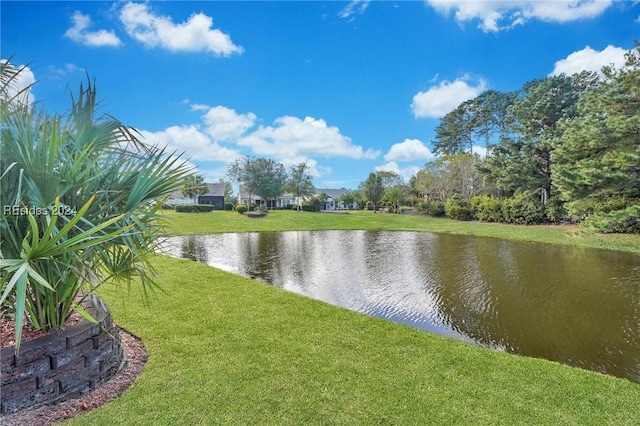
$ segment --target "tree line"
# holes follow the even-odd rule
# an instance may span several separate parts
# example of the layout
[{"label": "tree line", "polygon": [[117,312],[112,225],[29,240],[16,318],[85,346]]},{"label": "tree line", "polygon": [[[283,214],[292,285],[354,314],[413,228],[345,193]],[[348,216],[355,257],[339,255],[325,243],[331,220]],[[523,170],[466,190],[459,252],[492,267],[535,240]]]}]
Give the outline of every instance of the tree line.
[{"label": "tree line", "polygon": [[[485,91],[475,98],[462,103],[440,120],[433,143],[436,159],[429,162],[406,183],[393,171],[374,171],[354,190],[343,194],[341,202],[377,211],[382,205],[388,211],[419,210],[433,216],[446,216],[456,219],[528,224],[571,222],[602,232],[640,233],[640,44],[636,42],[635,48],[627,52],[624,67],[605,66],[599,73],[587,71],[572,75],[554,75],[530,81],[514,92]],[[245,187],[248,192],[265,200],[274,199],[286,192],[301,200],[314,196],[315,189],[306,162],[293,166],[288,174],[283,165],[270,159],[245,156],[237,159],[227,167],[228,176]],[[478,147],[487,153],[479,156]]]},{"label": "tree line", "polygon": [[[626,53],[626,64],[619,69],[606,65],[600,73],[584,72],[570,76],[562,74],[530,81],[514,92],[485,91],[475,98],[464,102],[442,118],[437,128],[433,146],[438,158],[424,167],[411,181],[411,189],[422,196],[427,203],[443,203],[445,215],[459,219],[475,219],[516,223],[581,222],[587,226],[603,232],[640,232],[640,50],[640,46],[636,41],[636,48]],[[473,152],[479,146],[487,150],[483,158]]]}]

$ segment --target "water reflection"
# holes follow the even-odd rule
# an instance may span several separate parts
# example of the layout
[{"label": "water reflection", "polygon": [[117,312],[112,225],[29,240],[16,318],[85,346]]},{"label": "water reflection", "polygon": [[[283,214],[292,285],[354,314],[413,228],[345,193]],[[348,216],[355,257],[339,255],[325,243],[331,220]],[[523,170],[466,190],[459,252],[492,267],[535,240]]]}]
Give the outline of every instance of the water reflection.
[{"label": "water reflection", "polygon": [[402,232],[320,231],[301,232],[227,234],[170,238],[168,246],[170,254],[195,260],[232,272],[254,278],[291,291],[374,316],[382,317],[437,333],[514,353],[543,358],[627,378],[640,382],[640,255],[455,235]]}]

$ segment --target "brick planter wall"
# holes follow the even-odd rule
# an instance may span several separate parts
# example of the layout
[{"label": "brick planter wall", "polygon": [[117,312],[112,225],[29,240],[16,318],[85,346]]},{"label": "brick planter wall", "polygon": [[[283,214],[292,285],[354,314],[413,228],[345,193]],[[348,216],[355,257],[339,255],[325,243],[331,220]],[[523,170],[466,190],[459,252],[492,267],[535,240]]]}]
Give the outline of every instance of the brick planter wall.
[{"label": "brick planter wall", "polygon": [[0,414],[7,414],[29,407],[57,403],[86,394],[116,374],[123,364],[124,357],[118,329],[112,322],[111,317],[106,306],[97,298],[89,296],[83,306],[100,324],[93,324],[85,320],[64,330],[55,332],[21,344],[19,355],[14,355],[14,346],[0,349]]}]

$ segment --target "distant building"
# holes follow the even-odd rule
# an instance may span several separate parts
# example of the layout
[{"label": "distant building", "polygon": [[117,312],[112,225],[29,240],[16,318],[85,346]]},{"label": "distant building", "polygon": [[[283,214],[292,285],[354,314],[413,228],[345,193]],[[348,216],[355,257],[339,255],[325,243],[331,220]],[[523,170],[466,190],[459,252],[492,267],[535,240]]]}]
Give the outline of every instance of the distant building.
[{"label": "distant building", "polygon": [[225,183],[207,183],[208,190],[205,194],[198,196],[198,204],[204,204],[213,205],[216,210],[224,210],[225,199],[224,201]]},{"label": "distant building", "polygon": [[341,210],[353,209],[353,206],[346,206],[341,200],[342,195],[349,191],[345,188],[337,189],[330,189],[326,188],[324,189],[316,188],[314,196],[318,196],[322,194],[322,193],[327,194],[328,198],[324,203],[322,210],[328,211]]},{"label": "distant building", "polygon": [[[263,200],[258,195],[249,193],[244,185],[240,185],[239,189],[237,202],[240,204],[249,205],[253,204],[258,205],[263,204]],[[294,198],[292,194],[283,194],[274,199],[265,200],[264,203],[268,208],[287,208],[294,204]]]},{"label": "distant building", "polygon": [[[323,193],[327,194],[328,197],[321,209],[326,211],[340,210],[357,209],[357,204],[355,203],[346,206],[340,199],[343,194],[350,191],[344,188],[336,189],[325,189],[315,188],[315,193],[309,197],[299,200],[291,194],[283,194],[274,199],[265,201],[264,203],[269,208],[288,208],[295,205],[300,201],[309,201],[312,197],[316,197]],[[263,204],[263,201],[260,197],[254,194],[249,194],[244,185],[240,185],[237,202],[240,204],[249,205],[253,204],[258,205]]]},{"label": "distant building", "polygon": [[214,205],[217,210],[224,210],[224,195],[225,185],[218,183],[206,183],[207,187],[207,193],[197,197],[197,200],[183,195],[182,191],[175,191],[168,197],[167,204],[172,206],[181,205],[187,205],[198,204],[205,204]]},{"label": "distant building", "polygon": [[167,200],[166,204],[171,206],[182,205],[190,205],[195,204],[195,199],[187,197],[182,194],[182,191],[175,191],[170,194]]}]

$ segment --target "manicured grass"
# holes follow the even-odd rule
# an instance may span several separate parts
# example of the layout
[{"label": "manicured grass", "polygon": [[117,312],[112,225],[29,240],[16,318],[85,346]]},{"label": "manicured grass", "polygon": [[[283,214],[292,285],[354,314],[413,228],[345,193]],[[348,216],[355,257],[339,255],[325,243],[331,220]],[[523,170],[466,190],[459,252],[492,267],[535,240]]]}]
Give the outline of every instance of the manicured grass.
[{"label": "manicured grass", "polygon": [[640,253],[640,235],[590,234],[580,232],[576,226],[529,226],[457,221],[453,220],[420,216],[387,214],[374,214],[369,211],[353,211],[346,214],[284,211],[272,211],[264,218],[250,218],[235,212],[217,211],[206,213],[177,213],[166,210],[167,231],[173,235],[206,234],[224,232],[345,229],[372,230],[399,230],[441,232],[482,236],[516,240],[569,245]]},{"label": "manicured grass", "polygon": [[143,339],[150,358],[137,382],[117,400],[67,423],[71,425],[191,425],[228,424],[305,425],[309,424],[338,425],[514,424],[531,425],[626,425],[640,424],[640,384],[541,360],[521,357],[482,348],[349,311],[186,260],[159,257],[154,260],[168,295],[159,294],[150,307],[142,307],[139,293],[110,288],[101,291],[118,323]]},{"label": "manicured grass", "polygon": [[[470,345],[387,321],[355,313],[193,262],[158,256],[154,261],[166,294],[159,293],[149,306],[143,306],[141,294],[113,288],[101,289],[117,323],[143,339],[150,359],[135,384],[117,400],[67,423],[71,425],[131,425],[266,424],[271,425],[336,424],[439,424],[577,424],[640,424],[640,384],[546,361],[507,354]],[[354,211],[346,215],[277,211],[263,218],[251,218],[232,212],[185,214],[166,212],[168,231],[174,235],[223,232],[342,229],[407,230],[455,233],[640,252],[640,237],[583,235],[570,228],[507,226]]]}]

